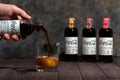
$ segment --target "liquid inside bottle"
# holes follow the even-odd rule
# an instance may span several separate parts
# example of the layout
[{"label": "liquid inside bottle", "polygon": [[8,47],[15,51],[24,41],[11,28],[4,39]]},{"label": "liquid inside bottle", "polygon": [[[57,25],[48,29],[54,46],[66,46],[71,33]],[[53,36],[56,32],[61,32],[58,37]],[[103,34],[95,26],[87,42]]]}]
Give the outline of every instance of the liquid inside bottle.
[{"label": "liquid inside bottle", "polygon": [[110,18],[104,18],[103,21],[103,29],[102,27],[99,31],[99,61],[104,62],[112,62],[113,60],[112,55],[113,57],[113,32],[111,28],[110,27]]},{"label": "liquid inside bottle", "polygon": [[69,26],[65,28],[64,32],[65,44],[65,52],[61,55],[63,56],[61,56],[64,61],[77,61],[78,59],[78,29],[76,28],[74,24],[75,18],[69,18]]},{"label": "liquid inside bottle", "polygon": [[87,21],[86,26],[82,31],[82,60],[88,62],[95,62],[96,60],[96,32],[95,27],[94,29],[92,25],[93,19],[91,18],[87,18],[87,19],[86,23]]}]

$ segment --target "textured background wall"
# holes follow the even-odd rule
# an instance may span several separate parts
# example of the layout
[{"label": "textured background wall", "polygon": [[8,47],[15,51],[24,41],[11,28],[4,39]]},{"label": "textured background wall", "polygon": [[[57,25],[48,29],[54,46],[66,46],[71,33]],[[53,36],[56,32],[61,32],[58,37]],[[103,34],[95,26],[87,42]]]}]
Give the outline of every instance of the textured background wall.
[{"label": "textured background wall", "polygon": [[[120,22],[119,24],[120,18],[120,0],[0,0],[1,3],[9,3],[14,4],[24,9],[27,13],[31,15],[32,17],[33,22],[35,22],[44,23],[48,31],[50,39],[50,42],[53,43],[60,42],[62,45],[64,42],[64,28],[69,24],[67,23],[68,17],[72,17],[71,16],[76,18],[76,26],[79,30],[79,43],[80,47],[79,49],[81,54],[81,32],[82,30],[85,26],[85,21],[87,17],[92,17],[94,20],[94,26],[97,30],[98,31],[102,25],[102,18],[105,17],[110,17],[111,19],[111,28],[113,29],[114,33],[114,55],[119,55],[120,53],[120,31]],[[28,39],[17,41],[19,42],[9,41],[9,42],[4,40],[0,41],[0,56],[15,57],[29,57],[34,56],[35,52],[36,54],[35,41],[36,39],[40,38],[40,35],[38,33],[34,32],[32,35],[27,38]]]}]

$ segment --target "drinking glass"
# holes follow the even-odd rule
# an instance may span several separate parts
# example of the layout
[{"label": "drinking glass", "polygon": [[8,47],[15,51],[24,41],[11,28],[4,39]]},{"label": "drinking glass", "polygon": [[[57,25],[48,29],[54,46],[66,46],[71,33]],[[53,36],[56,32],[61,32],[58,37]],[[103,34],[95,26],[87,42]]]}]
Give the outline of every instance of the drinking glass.
[{"label": "drinking glass", "polygon": [[50,44],[44,44],[36,43],[37,50],[36,57],[36,70],[41,72],[46,71],[57,71],[57,68],[59,64],[59,57],[60,47],[60,43]]}]

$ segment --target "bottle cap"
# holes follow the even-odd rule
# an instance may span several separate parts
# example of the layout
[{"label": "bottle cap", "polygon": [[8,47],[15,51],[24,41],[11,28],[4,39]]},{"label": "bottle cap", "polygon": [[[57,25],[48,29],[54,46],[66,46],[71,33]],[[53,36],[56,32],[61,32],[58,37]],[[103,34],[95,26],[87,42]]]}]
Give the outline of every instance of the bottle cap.
[{"label": "bottle cap", "polygon": [[87,18],[87,21],[93,21],[93,19],[91,18]]},{"label": "bottle cap", "polygon": [[109,21],[111,19],[109,18],[103,18],[103,21]]},{"label": "bottle cap", "polygon": [[75,18],[69,18],[69,21],[75,21]]}]

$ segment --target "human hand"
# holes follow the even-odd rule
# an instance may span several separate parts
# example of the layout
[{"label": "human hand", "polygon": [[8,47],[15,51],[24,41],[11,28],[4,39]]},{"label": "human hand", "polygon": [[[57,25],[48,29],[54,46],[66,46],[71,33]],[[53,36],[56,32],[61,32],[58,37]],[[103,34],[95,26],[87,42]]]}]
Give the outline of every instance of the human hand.
[{"label": "human hand", "polygon": [[20,8],[15,5],[11,4],[4,4],[0,3],[0,19],[31,19],[31,15],[30,17],[24,10]]},{"label": "human hand", "polygon": [[[31,19],[31,15],[30,17],[24,10],[20,8],[15,5],[11,4],[4,4],[0,3],[0,19],[2,19],[3,21],[3,19],[7,20],[11,19],[15,20],[16,19],[22,20],[23,19],[27,19],[27,20]],[[14,34],[10,36],[9,33],[6,33],[3,35],[5,39],[10,40],[12,38],[14,40],[19,40],[19,37],[15,34]]]}]

